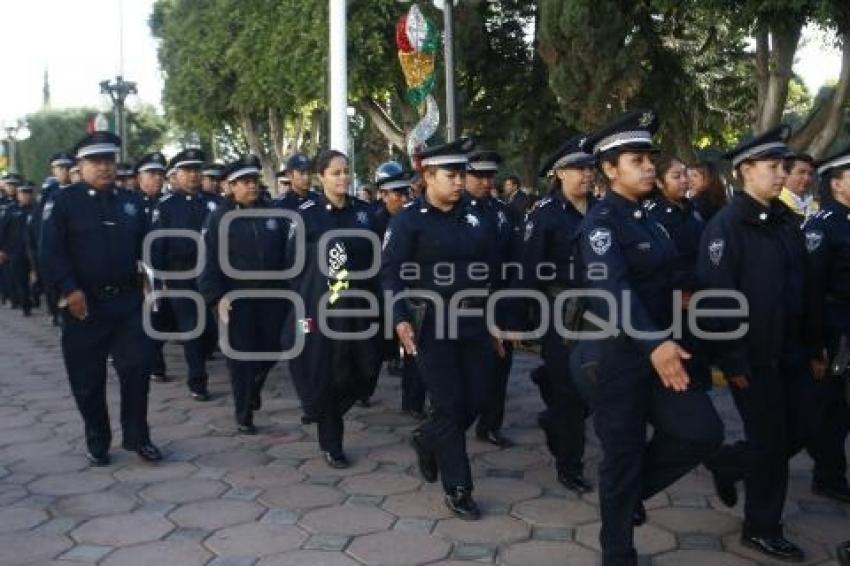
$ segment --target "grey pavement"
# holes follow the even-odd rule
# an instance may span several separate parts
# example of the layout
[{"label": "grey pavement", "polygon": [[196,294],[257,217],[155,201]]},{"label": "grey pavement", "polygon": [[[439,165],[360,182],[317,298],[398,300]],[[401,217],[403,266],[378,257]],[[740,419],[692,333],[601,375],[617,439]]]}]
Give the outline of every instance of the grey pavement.
[{"label": "grey pavement", "polygon": [[[542,405],[527,373],[540,362],[534,354],[517,354],[511,384],[505,431],[518,445],[503,451],[469,438],[477,498],[485,514],[479,523],[453,520],[443,506],[439,487],[421,482],[406,438],[416,423],[399,413],[400,380],[383,374],[372,408],[355,407],[347,417],[345,447],[354,464],[347,470],[330,470],[319,457],[313,426],[301,426],[298,403],[282,366],[273,371],[257,423],[261,433],[255,437],[235,436],[225,367],[220,355],[210,364],[212,402],[203,405],[190,399],[180,377],[186,373],[180,348],[170,343],[166,349],[169,374],[178,380],[152,386],[149,409],[153,440],[162,448],[167,460],[153,466],[120,449],[120,431],[115,430],[112,466],[90,470],[85,459],[81,422],[71,398],[58,345],[58,333],[41,313],[28,320],[2,306],[0,320],[0,565],[93,563],[112,565],[279,565],[432,564],[581,565],[598,563],[599,515],[595,493],[578,499],[558,485],[534,417]],[[738,545],[741,509],[726,509],[716,500],[707,471],[698,469],[649,502],[649,522],[635,532],[642,563],[665,565],[743,565],[759,563],[757,556]],[[840,540],[850,538],[850,510],[810,493],[810,459],[801,454],[794,459],[785,522],[789,537],[807,550],[810,564],[836,564],[832,549]],[[740,436],[741,427],[727,394],[720,390],[716,398],[731,438]],[[117,424],[117,382],[110,376],[109,395],[113,424]],[[594,476],[600,450],[591,437],[587,470]]]}]

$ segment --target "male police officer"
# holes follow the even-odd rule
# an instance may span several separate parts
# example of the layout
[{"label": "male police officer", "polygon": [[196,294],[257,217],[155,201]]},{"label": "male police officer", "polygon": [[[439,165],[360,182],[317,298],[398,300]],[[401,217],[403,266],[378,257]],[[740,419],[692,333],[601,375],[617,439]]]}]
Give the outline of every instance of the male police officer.
[{"label": "male police officer", "polygon": [[[201,166],[204,161],[204,153],[198,149],[186,149],[174,156],[168,164],[168,170],[173,170],[175,185],[172,192],[161,199],[154,209],[152,220],[152,229],[179,229],[197,233],[199,238],[202,227],[209,213],[215,210],[219,199],[201,191]],[[193,398],[199,401],[209,401],[206,361],[215,344],[215,327],[207,308],[191,299],[183,297],[173,297],[169,302],[175,314],[180,333],[201,333],[184,341],[184,353],[189,371],[187,383]],[[151,259],[154,269],[162,271],[192,271],[197,267],[199,245],[191,237],[156,237],[151,248]],[[165,288],[197,292],[196,274],[187,279],[165,279]]]},{"label": "male police officer", "polygon": [[208,163],[203,166],[201,171],[202,179],[202,191],[213,197],[217,202],[221,202],[222,193],[221,186],[223,166],[216,163]]},{"label": "male police officer", "polygon": [[304,153],[296,153],[288,159],[285,170],[290,180],[290,189],[275,201],[275,206],[289,210],[295,210],[307,200],[311,200],[315,198],[315,194],[310,190],[310,178],[312,166],[311,160]]},{"label": "male police officer", "polygon": [[117,188],[115,184],[115,154],[119,148],[120,138],[108,132],[94,132],[79,142],[75,149],[83,180],[59,192],[44,208],[40,259],[49,284],[59,288],[64,306],[61,345],[72,391],[84,421],[89,460],[94,465],[108,465],[111,434],[106,399],[107,356],[111,355],[119,378],[121,393],[121,420],[124,448],[138,453],[146,461],[158,461],[163,457],[150,440],[147,417],[151,344],[142,327],[142,296],[137,267],[148,223],[135,197]]},{"label": "male police officer", "polygon": [[20,305],[24,316],[30,316],[33,305],[33,296],[30,284],[30,275],[32,268],[31,260],[34,243],[34,239],[32,219],[33,211],[33,189],[32,185],[25,183],[17,189],[17,203],[10,205],[0,223],[0,265],[8,263],[10,285],[13,299]]}]

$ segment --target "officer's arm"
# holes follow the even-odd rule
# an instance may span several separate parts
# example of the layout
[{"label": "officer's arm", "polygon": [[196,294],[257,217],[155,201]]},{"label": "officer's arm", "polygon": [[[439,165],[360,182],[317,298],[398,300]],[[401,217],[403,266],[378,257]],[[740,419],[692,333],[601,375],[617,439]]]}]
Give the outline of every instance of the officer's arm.
[{"label": "officer's arm", "polygon": [[68,234],[67,216],[63,205],[65,199],[57,198],[52,200],[51,206],[45,208],[46,217],[43,218],[42,227],[42,239],[39,254],[40,264],[50,286],[58,288],[63,297],[80,288],[73,273],[70,257],[70,254],[67,246]]},{"label": "officer's arm", "polygon": [[219,258],[219,235],[221,215],[216,212],[208,216],[201,234],[205,245],[206,259],[204,269],[198,279],[198,287],[207,304],[211,305],[218,302],[227,291],[227,287],[225,277],[221,269]]},{"label": "officer's arm", "polygon": [[[715,220],[708,225],[701,238],[698,255],[697,274],[701,289],[717,291],[740,291],[738,283],[741,259],[740,254],[740,236],[730,231]],[[750,375],[745,336],[734,340],[712,341],[706,343],[712,356],[719,367],[727,377]],[[701,317],[698,323],[700,328],[713,333],[723,332],[727,333],[732,332],[747,322],[745,317],[714,317],[706,319]],[[730,296],[702,298],[697,305],[690,305],[694,308],[730,311],[739,309],[741,305],[736,299]]]},{"label": "officer's arm", "polygon": [[832,259],[833,251],[829,237],[829,233],[816,223],[807,227],[805,232],[807,253],[806,262],[806,286],[805,333],[811,357],[819,357],[825,346],[825,340],[823,331],[824,319],[823,314],[828,268]]},{"label": "officer's arm", "polygon": [[[604,221],[596,221],[589,222],[582,232],[580,240],[580,252],[586,271],[586,282],[589,288],[603,291],[615,305],[617,313],[610,313],[606,301],[594,298],[592,304],[606,304],[600,311],[607,321],[614,322],[617,330],[626,333],[625,319],[628,315],[630,323],[629,336],[644,352],[648,357],[659,346],[670,339],[666,334],[662,336],[637,295],[632,291],[628,276],[628,267],[622,251],[616,238],[616,232]],[[628,313],[623,309],[629,296]]]},{"label": "officer's arm", "polygon": [[[391,298],[404,290],[406,286],[401,273],[402,267],[405,262],[411,262],[413,258],[414,242],[414,232],[410,226],[410,217],[402,212],[391,219],[383,241],[381,276],[381,284],[384,292],[389,293]],[[393,327],[402,322],[411,322],[411,317],[403,300],[393,301]]]},{"label": "officer's arm", "polygon": [[[157,270],[167,270],[166,257],[169,238],[163,237],[158,237],[153,240],[150,252],[151,256],[150,260],[153,268]],[[150,231],[155,233],[158,230],[168,228],[167,210],[162,204],[162,202],[158,202],[154,206]]]}]

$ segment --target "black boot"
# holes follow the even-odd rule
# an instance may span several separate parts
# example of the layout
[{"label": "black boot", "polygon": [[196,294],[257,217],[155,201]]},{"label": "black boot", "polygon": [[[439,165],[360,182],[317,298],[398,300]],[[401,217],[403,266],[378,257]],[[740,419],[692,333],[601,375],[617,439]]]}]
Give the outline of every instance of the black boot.
[{"label": "black boot", "polygon": [[470,489],[465,487],[457,487],[450,490],[446,495],[445,501],[448,508],[455,516],[463,520],[478,520],[481,516],[480,510],[473,498]]}]

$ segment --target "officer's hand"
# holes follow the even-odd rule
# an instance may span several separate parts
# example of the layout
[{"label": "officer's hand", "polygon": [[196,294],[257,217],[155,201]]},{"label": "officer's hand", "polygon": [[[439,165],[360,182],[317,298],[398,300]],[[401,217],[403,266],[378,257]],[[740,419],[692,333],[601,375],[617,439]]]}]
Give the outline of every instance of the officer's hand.
[{"label": "officer's hand", "polygon": [[494,336],[491,337],[494,350],[499,358],[505,358],[506,354],[506,350],[504,344],[502,340]]},{"label": "officer's hand", "polygon": [[414,332],[412,326],[409,322],[401,322],[396,325],[396,331],[400,341],[406,353],[411,356],[417,356],[417,351]]},{"label": "officer's hand", "polygon": [[79,320],[84,320],[88,315],[87,302],[84,293],[80,290],[75,290],[66,295],[65,299],[67,306],[70,315]]},{"label": "officer's hand", "polygon": [[219,318],[224,324],[229,324],[229,317],[231,309],[231,304],[229,300],[225,298],[221,298],[218,303],[217,310]]},{"label": "officer's hand", "polygon": [[8,258],[7,254],[4,252],[0,251],[0,265],[4,264],[7,260]]},{"label": "officer's hand", "polygon": [[827,373],[827,369],[829,365],[827,355],[825,350],[819,358],[811,358],[810,363],[812,370],[814,379],[819,380],[823,379]]},{"label": "officer's hand", "polygon": [[688,359],[692,356],[672,340],[667,340],[651,352],[650,360],[665,387],[678,391],[684,391],[688,389],[689,377],[681,361]]},{"label": "officer's hand", "polygon": [[745,375],[741,374],[741,375],[730,376],[726,378],[729,384],[740,390],[743,390],[749,388],[749,381]]},{"label": "officer's hand", "polygon": [[692,293],[690,292],[683,291],[682,293],[681,306],[684,310],[685,309],[689,308],[690,300],[691,302]]}]

